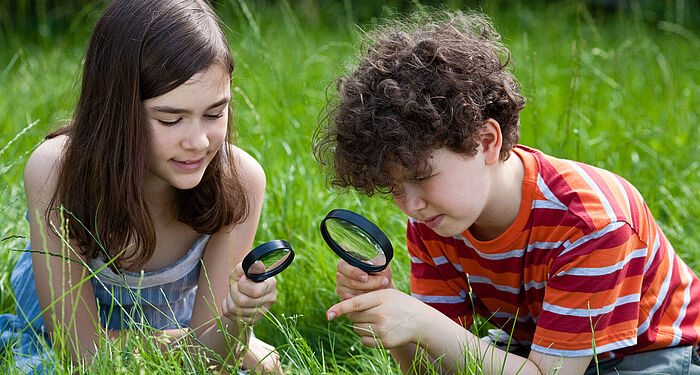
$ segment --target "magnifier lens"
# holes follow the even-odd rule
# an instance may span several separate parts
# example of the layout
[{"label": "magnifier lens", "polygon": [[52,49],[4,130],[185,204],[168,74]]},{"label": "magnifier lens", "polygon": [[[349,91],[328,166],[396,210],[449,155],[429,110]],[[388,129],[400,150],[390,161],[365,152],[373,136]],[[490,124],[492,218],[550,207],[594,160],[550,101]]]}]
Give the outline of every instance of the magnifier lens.
[{"label": "magnifier lens", "polygon": [[256,282],[260,282],[281,272],[289,266],[293,260],[294,256],[294,252],[288,242],[281,240],[273,240],[265,243],[255,248],[243,259],[242,265],[245,273],[248,278]]},{"label": "magnifier lens", "polygon": [[249,275],[260,275],[271,271],[284,264],[291,255],[291,251],[288,249],[277,249],[266,254],[260,259],[253,263],[248,270]]},{"label": "magnifier lens", "polygon": [[383,232],[369,220],[358,214],[348,210],[336,209],[328,213],[321,223],[320,228],[324,239],[328,245],[337,255],[350,264],[367,272],[379,272],[386,268],[393,256],[393,249],[391,243]]},{"label": "magnifier lens", "polygon": [[326,228],[331,238],[350,256],[361,262],[372,265],[384,265],[387,263],[385,254],[380,245],[367,233],[359,227],[344,220],[331,218],[326,221]]}]

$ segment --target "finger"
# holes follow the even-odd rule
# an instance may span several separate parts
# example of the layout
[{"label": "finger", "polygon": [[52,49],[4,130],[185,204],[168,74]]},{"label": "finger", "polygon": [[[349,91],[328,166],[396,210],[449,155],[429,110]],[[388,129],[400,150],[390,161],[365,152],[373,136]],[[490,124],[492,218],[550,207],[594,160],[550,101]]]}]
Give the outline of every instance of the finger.
[{"label": "finger", "polygon": [[385,276],[380,274],[378,275],[366,275],[364,281],[359,281],[340,272],[337,272],[336,275],[337,285],[345,288],[360,291],[369,291],[381,289],[386,287],[389,283],[389,279]]},{"label": "finger", "polygon": [[356,296],[357,291],[353,290],[348,290],[348,289],[337,286],[336,291],[337,295],[342,299],[340,300],[346,300],[348,299]]},{"label": "finger", "polygon": [[273,276],[261,282],[255,282],[251,280],[246,277],[242,277],[237,284],[237,288],[239,292],[251,298],[261,298],[271,294],[276,294],[276,280]]},{"label": "finger", "polygon": [[374,332],[373,327],[371,323],[355,323],[353,326],[353,330],[358,334],[361,336],[368,336],[373,337],[378,335]]},{"label": "finger", "polygon": [[[268,374],[283,374],[279,354],[275,351],[273,346],[271,351],[264,351],[264,355],[254,353],[253,351],[249,349],[249,352],[255,364],[253,367],[256,372],[260,371],[261,373]],[[261,345],[266,349],[267,349],[267,346]]]},{"label": "finger", "polygon": [[273,353],[269,355],[267,360],[265,360],[265,368],[268,373],[273,374],[283,374],[283,372],[279,358],[279,354]]},{"label": "finger", "polygon": [[351,265],[342,259],[337,266],[338,273],[339,273],[349,278],[357,281],[362,283],[367,281],[369,277],[367,273],[363,271],[358,268]]},{"label": "finger", "polygon": [[256,261],[249,267],[248,271],[249,275],[250,273],[257,274],[263,274],[265,271],[265,266],[262,261]]},{"label": "finger", "polygon": [[231,296],[234,305],[239,308],[268,308],[272,306],[276,301],[276,294],[267,294],[262,297],[250,297],[241,293],[237,293]]},{"label": "finger", "polygon": [[265,307],[255,308],[245,308],[233,307],[228,310],[224,315],[229,319],[233,321],[240,321],[248,323],[258,321],[263,315],[267,314],[269,310]]},{"label": "finger", "polygon": [[348,319],[355,323],[372,323],[376,322],[376,316],[371,313],[372,309],[358,312],[351,312],[346,315]]},{"label": "finger", "polygon": [[329,308],[326,315],[328,320],[332,320],[341,315],[353,312],[365,311],[382,303],[381,299],[374,293],[367,293],[340,302]]},{"label": "finger", "polygon": [[237,263],[239,264],[235,265],[229,276],[229,284],[232,285],[240,280],[244,273],[241,263]]},{"label": "finger", "polygon": [[263,299],[252,300],[244,296],[237,295],[235,296],[230,296],[222,301],[222,313],[230,319],[234,320],[242,317],[254,315],[254,313],[258,311],[267,312],[274,302],[274,300],[266,301]]},{"label": "finger", "polygon": [[363,345],[368,347],[381,349],[385,348],[380,339],[374,336],[361,336],[361,342]]}]

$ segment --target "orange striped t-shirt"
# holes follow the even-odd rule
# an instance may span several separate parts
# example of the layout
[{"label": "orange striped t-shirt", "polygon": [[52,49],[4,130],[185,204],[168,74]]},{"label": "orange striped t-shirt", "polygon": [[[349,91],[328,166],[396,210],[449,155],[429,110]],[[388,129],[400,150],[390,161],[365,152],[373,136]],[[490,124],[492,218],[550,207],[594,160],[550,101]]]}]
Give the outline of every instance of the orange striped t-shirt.
[{"label": "orange striped t-shirt", "polygon": [[698,345],[700,330],[700,283],[697,276],[678,256],[656,223],[638,191],[628,182],[613,173],[581,163],[552,157],[531,148],[516,146],[513,152],[524,162],[525,172],[521,205],[517,219],[502,235],[490,241],[478,241],[467,231],[455,237],[441,237],[423,224],[409,218],[407,233],[408,248],[412,261],[410,282],[412,295],[466,326],[470,326],[474,312],[513,335],[514,340],[536,351],[559,356],[574,357],[606,353],[600,357],[615,356],[673,346]]}]

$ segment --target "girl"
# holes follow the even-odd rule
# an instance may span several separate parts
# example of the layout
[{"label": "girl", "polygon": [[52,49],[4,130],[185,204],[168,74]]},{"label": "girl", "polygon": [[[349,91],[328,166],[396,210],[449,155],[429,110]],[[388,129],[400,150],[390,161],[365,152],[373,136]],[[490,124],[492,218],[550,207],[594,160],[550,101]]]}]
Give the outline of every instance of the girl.
[{"label": "girl", "polygon": [[[265,178],[262,168],[250,155],[231,145],[230,83],[234,62],[217,16],[203,0],[115,0],[105,9],[94,30],[86,52],[79,101],[70,125],[51,134],[32,154],[24,171],[30,230],[30,252],[23,253],[11,278],[17,301],[17,315],[4,315],[0,321],[4,343],[13,342],[15,363],[23,370],[42,371],[53,355],[40,341],[51,342],[51,336],[69,336],[65,344],[73,360],[91,360],[101,334],[116,340],[121,330],[143,324],[161,331],[167,342],[202,347],[201,353],[236,364],[242,355],[244,367],[280,371],[279,358],[270,346],[250,336],[248,330],[275,301],[275,279],[256,284],[244,276],[240,263],[252,245],[263,202]],[[242,344],[234,348],[229,343],[232,337]],[[98,273],[83,284],[93,271]]]}]

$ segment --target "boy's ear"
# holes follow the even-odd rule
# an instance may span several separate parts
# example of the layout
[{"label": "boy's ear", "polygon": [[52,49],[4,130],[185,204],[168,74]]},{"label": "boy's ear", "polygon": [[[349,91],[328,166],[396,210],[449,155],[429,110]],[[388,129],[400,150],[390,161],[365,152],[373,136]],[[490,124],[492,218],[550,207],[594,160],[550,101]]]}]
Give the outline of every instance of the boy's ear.
[{"label": "boy's ear", "polygon": [[491,165],[497,163],[499,160],[502,143],[502,135],[499,123],[496,120],[489,118],[484,124],[480,130],[479,140],[482,150],[484,156],[484,160],[487,165]]}]

